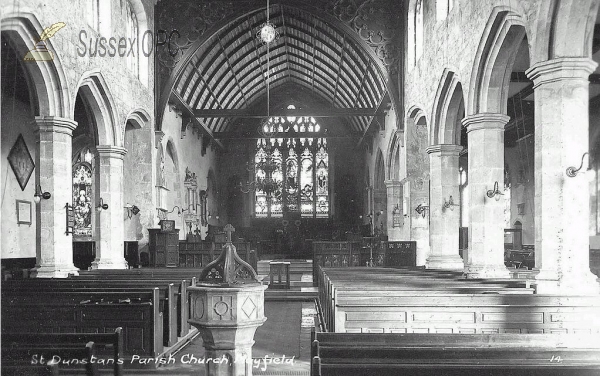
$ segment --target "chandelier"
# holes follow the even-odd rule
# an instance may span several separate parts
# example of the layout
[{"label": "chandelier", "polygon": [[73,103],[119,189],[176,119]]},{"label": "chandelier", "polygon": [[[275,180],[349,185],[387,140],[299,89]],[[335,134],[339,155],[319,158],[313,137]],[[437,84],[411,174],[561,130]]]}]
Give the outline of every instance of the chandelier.
[{"label": "chandelier", "polygon": [[265,152],[256,158],[255,162],[252,166],[248,166],[246,170],[255,172],[255,180],[251,182],[240,183],[240,190],[244,193],[248,193],[252,191],[260,191],[265,193],[268,199],[272,198],[274,194],[281,193],[282,183],[281,181],[274,179],[274,173],[281,168],[280,164],[276,161],[272,154],[270,139],[278,132],[278,128],[271,122],[270,113],[270,44],[279,38],[279,34],[274,25],[269,21],[270,7],[269,0],[267,0],[266,13],[266,21],[259,29],[256,34],[257,39],[266,45],[267,68],[265,76],[265,80],[267,101],[267,116],[261,123],[258,128],[258,132],[261,137],[266,139]]}]

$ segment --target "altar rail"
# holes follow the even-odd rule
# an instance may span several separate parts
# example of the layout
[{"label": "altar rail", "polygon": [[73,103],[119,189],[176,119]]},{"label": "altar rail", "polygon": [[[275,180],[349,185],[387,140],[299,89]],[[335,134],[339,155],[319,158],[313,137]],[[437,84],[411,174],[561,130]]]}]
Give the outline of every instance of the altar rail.
[{"label": "altar rail", "polygon": [[[186,268],[202,268],[206,266],[220,255],[222,248],[226,243],[206,242],[193,242],[179,241],[179,267]],[[257,266],[257,256],[256,251],[251,249],[251,244],[248,242],[234,242],[233,244],[236,248],[238,254],[243,260],[247,262],[256,270]]]},{"label": "altar rail", "polygon": [[[520,281],[480,280],[458,280],[449,272],[423,272],[376,268],[357,268],[353,274],[344,273],[340,270],[319,268],[319,300],[322,307],[325,324],[330,331],[352,333],[471,333],[475,334],[506,333],[583,333],[600,334],[600,296],[573,296],[567,297],[533,294],[533,289]],[[367,269],[373,273],[371,278],[364,275]]]}]

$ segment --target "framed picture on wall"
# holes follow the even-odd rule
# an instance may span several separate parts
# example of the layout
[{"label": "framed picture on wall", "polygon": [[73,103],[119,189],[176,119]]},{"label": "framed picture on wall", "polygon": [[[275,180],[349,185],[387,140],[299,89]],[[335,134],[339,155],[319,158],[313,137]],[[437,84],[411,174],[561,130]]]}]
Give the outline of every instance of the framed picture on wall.
[{"label": "framed picture on wall", "polygon": [[31,201],[20,200],[16,200],[17,220],[17,224],[21,224],[32,225],[32,206]]},{"label": "framed picture on wall", "polygon": [[34,170],[35,166],[33,159],[29,151],[22,135],[20,133],[8,155],[7,158],[22,191],[24,190]]}]

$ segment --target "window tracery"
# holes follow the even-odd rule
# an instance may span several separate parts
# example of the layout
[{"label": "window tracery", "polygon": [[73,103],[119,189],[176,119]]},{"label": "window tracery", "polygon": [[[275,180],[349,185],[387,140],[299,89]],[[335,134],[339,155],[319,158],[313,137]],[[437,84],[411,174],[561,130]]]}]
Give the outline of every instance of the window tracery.
[{"label": "window tracery", "polygon": [[295,212],[306,218],[323,217],[329,217],[329,158],[326,138],[318,137],[321,127],[313,117],[272,117],[263,127],[264,133],[273,137],[257,139],[254,162],[255,178],[258,183],[255,193],[255,214],[256,218],[277,217],[283,217],[284,212]]}]

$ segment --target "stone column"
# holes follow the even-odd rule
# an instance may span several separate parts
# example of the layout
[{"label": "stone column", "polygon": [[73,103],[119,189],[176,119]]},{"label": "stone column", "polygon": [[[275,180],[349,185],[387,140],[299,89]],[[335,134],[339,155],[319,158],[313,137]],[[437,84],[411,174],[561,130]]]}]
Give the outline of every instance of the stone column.
[{"label": "stone column", "polygon": [[[98,215],[97,226],[99,238],[97,242],[96,257],[92,264],[92,269],[127,269],[127,264],[124,258],[124,232],[123,217],[124,213],[123,202],[123,158],[126,153],[126,149],[117,146],[105,145],[98,145],[97,149],[99,158],[99,195],[98,200],[102,199],[104,203],[108,205],[108,209],[100,211]],[[128,189],[135,189],[135,187],[128,187]]]},{"label": "stone column", "polygon": [[428,147],[427,152],[430,158],[430,205],[429,209],[430,221],[430,252],[426,262],[426,268],[434,269],[462,270],[464,266],[463,261],[459,255],[459,239],[460,211],[453,206],[444,209],[444,202],[449,202],[451,197],[456,204],[460,198],[459,193],[459,153],[464,147],[451,144],[441,144]]},{"label": "stone column", "polygon": [[[387,214],[387,230],[388,240],[393,241],[402,240],[400,235],[401,231],[401,227],[403,224],[403,217],[401,212],[402,198],[402,185],[400,181],[394,180],[385,180],[385,184],[387,192]],[[394,211],[397,207],[397,216],[400,222],[394,226]]]},{"label": "stone column", "polygon": [[600,287],[589,268],[589,186],[586,171],[588,161],[586,157],[582,170],[574,177],[567,177],[566,169],[571,166],[578,168],[582,160],[582,155],[589,149],[589,76],[598,64],[587,58],[566,57],[538,63],[528,70],[527,75],[534,81],[535,99],[535,251],[538,285],[537,292],[575,295],[600,293]]},{"label": "stone column", "polygon": [[491,199],[486,195],[487,191],[493,189],[496,181],[500,192],[504,191],[504,128],[510,118],[506,115],[493,113],[481,113],[464,118],[462,122],[467,128],[469,151],[468,155],[469,177],[469,249],[465,263],[465,273],[468,278],[509,278],[510,274],[504,264],[504,210],[503,195]]},{"label": "stone column", "polygon": [[39,278],[66,278],[70,274],[78,275],[78,270],[73,263],[73,245],[71,235],[66,235],[66,203],[72,204],[72,131],[78,126],[75,121],[64,118],[44,116],[35,118],[38,149],[36,160],[35,176],[43,191],[51,192],[51,197],[47,200],[43,199],[36,206],[36,267],[32,271],[33,276]]}]

